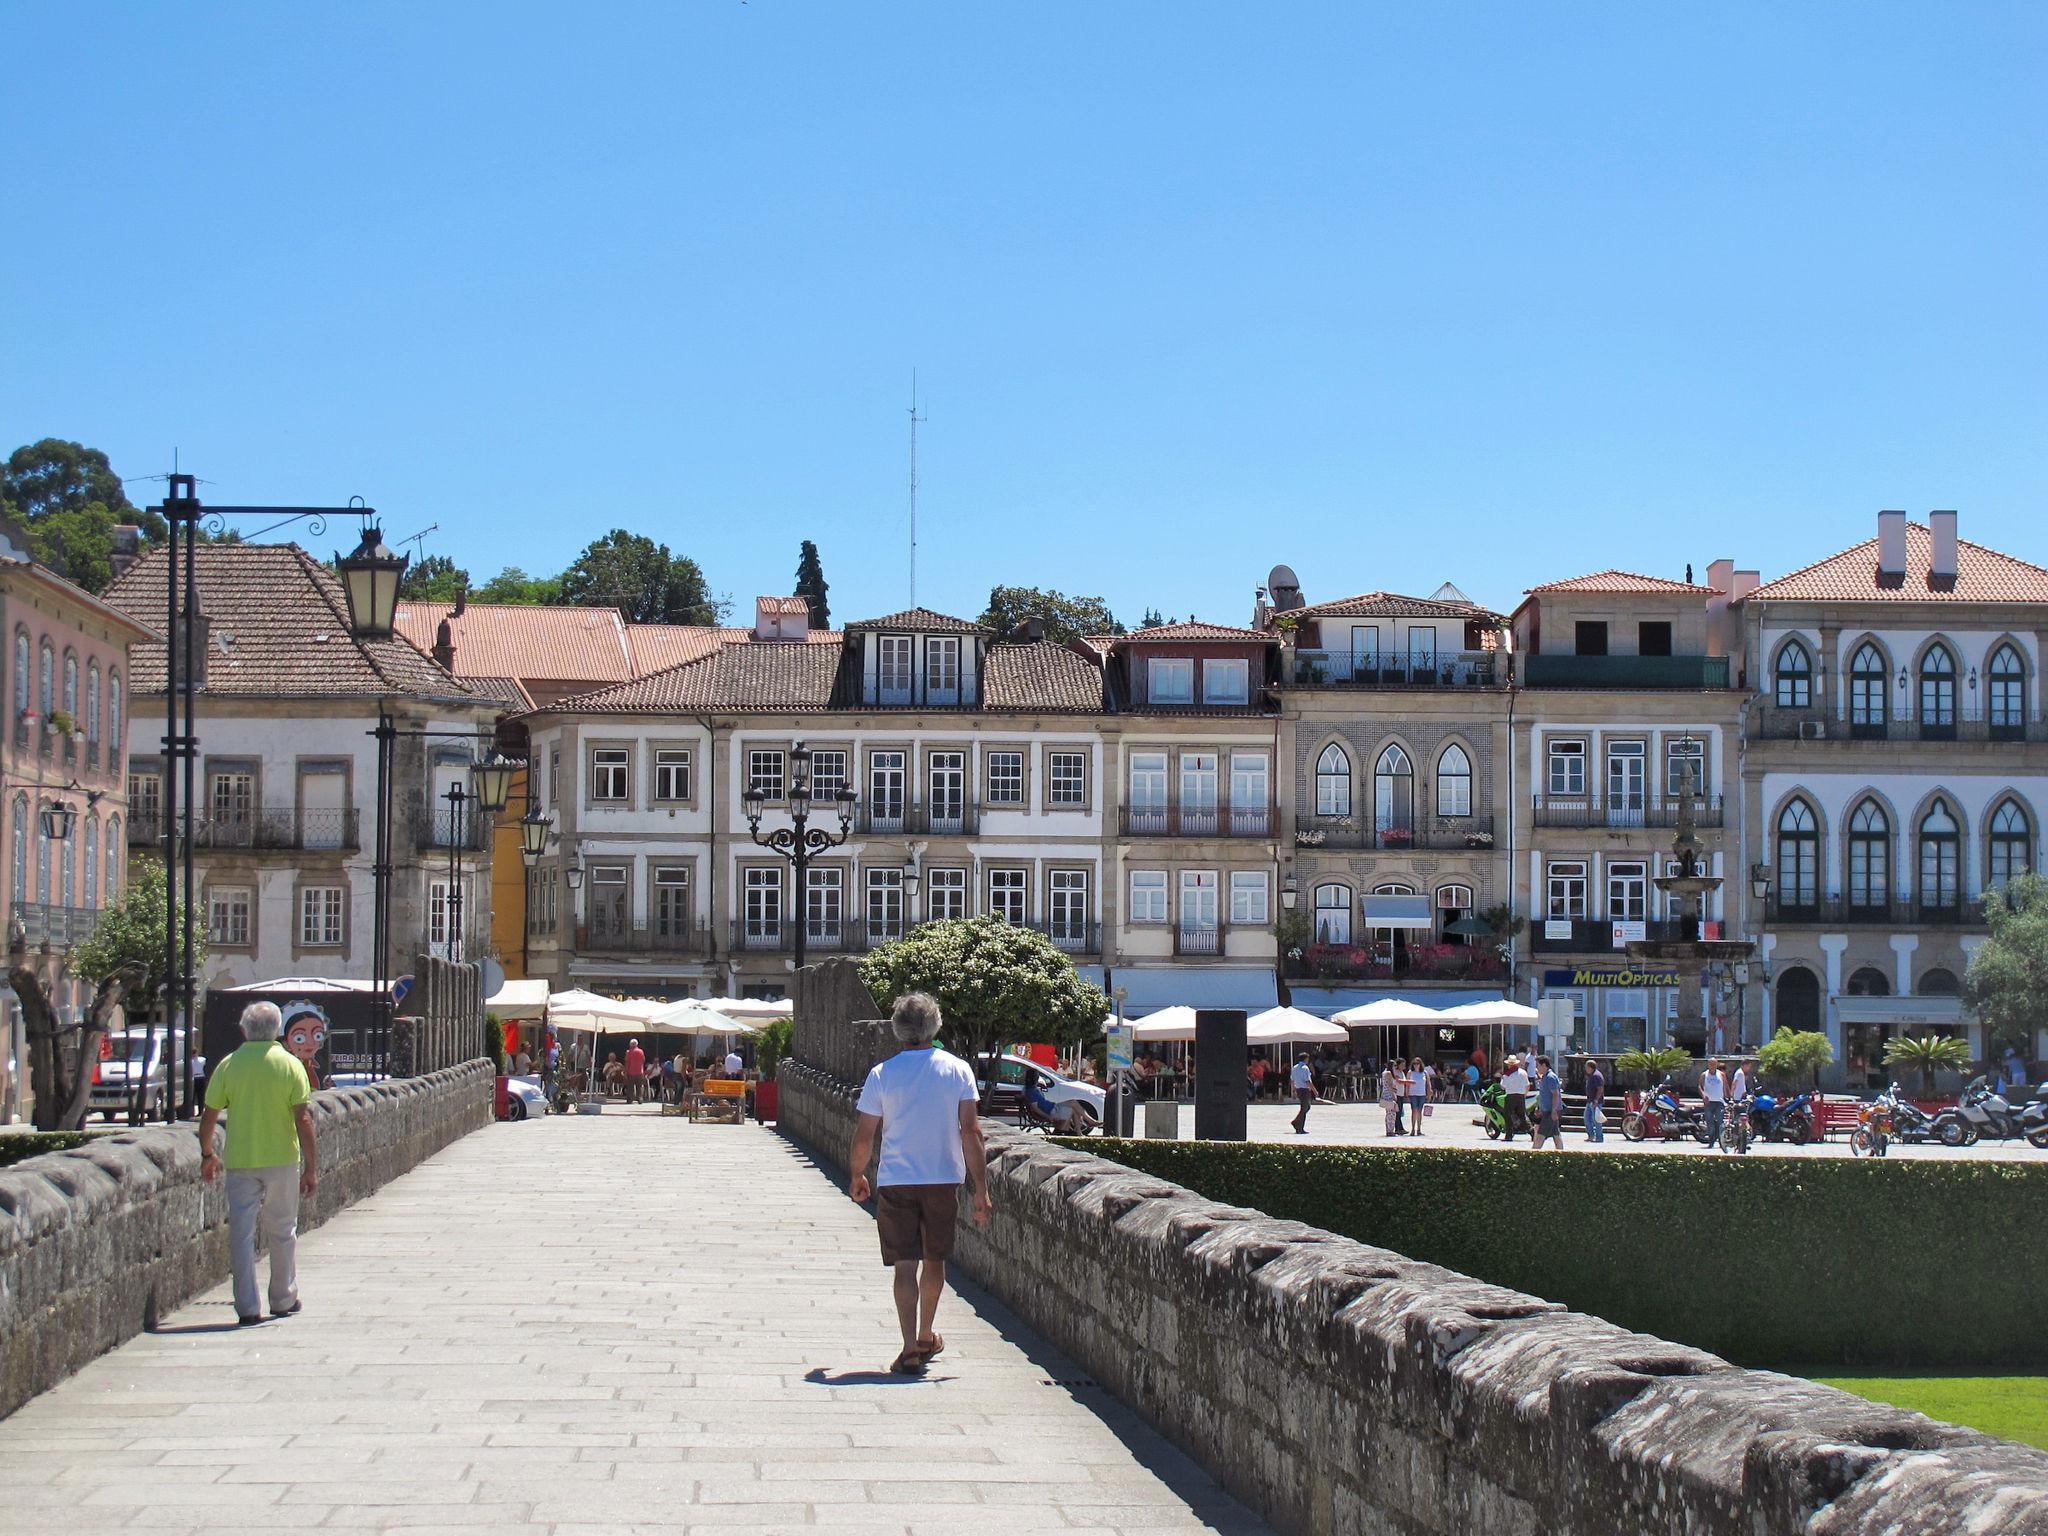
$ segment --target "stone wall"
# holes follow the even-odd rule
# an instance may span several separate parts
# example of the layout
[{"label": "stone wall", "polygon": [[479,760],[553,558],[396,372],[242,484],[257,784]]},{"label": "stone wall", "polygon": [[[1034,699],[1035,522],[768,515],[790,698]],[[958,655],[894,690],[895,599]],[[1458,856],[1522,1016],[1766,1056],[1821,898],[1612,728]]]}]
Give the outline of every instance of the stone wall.
[{"label": "stone wall", "polygon": [[[1790,1377],[1735,1368],[1719,1358],[1303,1225],[1208,1201],[1183,1188],[1015,1130],[987,1129],[996,1220],[985,1232],[963,1217],[957,1260],[966,1271],[1282,1530],[1314,1536],[1535,1531],[1728,1536],[1961,1532],[2048,1533],[2048,1455]],[[780,1128],[843,1170],[854,1119],[852,1086],[801,1064],[783,1073]]]},{"label": "stone wall", "polygon": [[[196,1127],[190,1124],[117,1133],[71,1151],[45,1154],[0,1171],[0,1416],[148,1326],[162,1314],[229,1275],[224,1181],[202,1184]],[[312,1099],[320,1178],[318,1195],[300,1208],[302,1232],[406,1172],[453,1141],[493,1120],[493,1078],[488,1062],[472,1061],[425,1076],[320,1092]]]},{"label": "stone wall", "polygon": [[392,1021],[391,1070],[394,1077],[420,1076],[475,1059],[484,1051],[483,1024],[485,1013],[480,966],[421,954],[414,961],[415,985],[404,1002],[408,1013]]}]

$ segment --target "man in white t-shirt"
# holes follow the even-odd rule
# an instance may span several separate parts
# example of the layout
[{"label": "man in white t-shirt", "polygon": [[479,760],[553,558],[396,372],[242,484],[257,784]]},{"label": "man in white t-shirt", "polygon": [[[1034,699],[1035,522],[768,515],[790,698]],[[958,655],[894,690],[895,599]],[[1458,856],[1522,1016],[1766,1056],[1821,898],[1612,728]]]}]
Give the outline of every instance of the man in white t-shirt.
[{"label": "man in white t-shirt", "polygon": [[736,1079],[741,1076],[744,1064],[741,1056],[736,1049],[727,1053],[724,1062],[726,1074],[729,1079]]},{"label": "man in white t-shirt", "polygon": [[[972,1187],[975,1222],[986,1225],[992,1212],[978,1112],[978,1087],[969,1064],[932,1044],[943,1023],[939,1006],[928,994],[910,993],[898,999],[890,1021],[900,1052],[870,1071],[858,1102],[858,1120],[852,1147],[850,1193],[862,1203],[873,1193],[883,1261],[894,1269],[893,1291],[904,1347],[889,1368],[899,1373],[920,1374],[945,1345],[933,1325],[955,1236],[959,1188],[964,1178]],[[879,1144],[879,1165],[869,1178]]]},{"label": "man in white t-shirt", "polygon": [[1299,1107],[1292,1124],[1296,1134],[1307,1134],[1306,1121],[1310,1109],[1317,1099],[1313,1072],[1306,1055],[1302,1055],[1295,1061],[1290,1074],[1290,1086]]},{"label": "man in white t-shirt", "polygon": [[1727,1085],[1720,1060],[1712,1058],[1699,1080],[1706,1124],[1708,1146],[1719,1148],[1726,1113]]}]

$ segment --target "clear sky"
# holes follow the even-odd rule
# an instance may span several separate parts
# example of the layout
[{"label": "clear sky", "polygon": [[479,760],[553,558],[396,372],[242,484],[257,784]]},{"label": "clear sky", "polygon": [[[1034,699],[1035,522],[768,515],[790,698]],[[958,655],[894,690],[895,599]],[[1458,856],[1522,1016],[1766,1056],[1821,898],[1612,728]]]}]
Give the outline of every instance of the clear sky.
[{"label": "clear sky", "polygon": [[1292,563],[1312,600],[1377,587],[1426,593],[1446,578],[1501,606],[1533,582],[1614,564],[1673,576],[1724,553],[1773,574],[1871,535],[1878,507],[1959,507],[1962,535],[2048,562],[2048,5],[1440,5],[668,0],[668,4],[0,4],[0,450],[50,434],[98,444],[131,477],[167,469],[174,445],[214,501],[333,501],[359,493],[482,579],[508,563],[549,572],[615,524],[663,539],[737,599],[790,589],[800,537],[819,541],[838,619],[885,613],[907,601],[907,399],[913,366],[924,398],[921,600],[972,617],[999,581],[1103,594],[1128,622],[1146,607],[1239,623],[1272,564]]}]

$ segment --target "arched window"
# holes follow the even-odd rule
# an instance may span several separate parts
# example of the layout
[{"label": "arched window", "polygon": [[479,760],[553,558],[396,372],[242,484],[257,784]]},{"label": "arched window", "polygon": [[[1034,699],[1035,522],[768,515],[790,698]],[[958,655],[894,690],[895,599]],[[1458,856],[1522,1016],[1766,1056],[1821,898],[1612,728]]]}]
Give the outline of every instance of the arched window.
[{"label": "arched window", "polygon": [[1413,845],[1413,767],[1407,755],[1398,745],[1388,745],[1379,756],[1374,769],[1374,825],[1382,846]]},{"label": "arched window", "polygon": [[2032,829],[2027,816],[2017,802],[2007,799],[1996,808],[1989,821],[1989,853],[1986,885],[1995,888],[2005,887],[2016,877],[2030,872],[2032,867]]},{"label": "arched window", "polygon": [[79,668],[76,653],[66,648],[63,659],[63,710],[76,724],[79,714]]},{"label": "arched window", "polygon": [[1851,815],[1848,832],[1848,903],[1851,908],[1867,911],[1880,911],[1888,907],[1890,899],[1890,875],[1889,871],[1890,831],[1888,819],[1876,800],[1865,799]]},{"label": "arched window", "polygon": [[38,849],[37,858],[37,883],[35,897],[37,902],[47,904],[53,902],[52,887],[52,841],[43,826],[43,819],[39,813],[35,818]]},{"label": "arched window", "polygon": [[1342,748],[1333,743],[1325,748],[1318,758],[1316,772],[1316,815],[1328,817],[1348,816],[1351,812],[1351,766],[1349,758]]},{"label": "arched window", "polygon": [[1793,799],[1781,811],[1777,826],[1777,896],[1781,910],[1811,912],[1817,909],[1819,901],[1819,842],[1817,818],[1810,804],[1803,799]]},{"label": "arched window", "polygon": [[1919,677],[1919,728],[1922,739],[1954,739],[1956,728],[1956,667],[1953,655],[1945,644],[1935,643],[1921,658]]},{"label": "arched window", "polygon": [[50,716],[55,706],[55,650],[46,638],[41,644],[39,652],[39,679],[38,702],[44,730],[48,730]]},{"label": "arched window", "polygon": [[125,720],[123,713],[122,687],[118,671],[110,668],[108,686],[108,721],[107,734],[110,763],[117,762],[122,748]]},{"label": "arched window", "polygon": [[1779,708],[1802,709],[1812,706],[1813,668],[1811,653],[1799,639],[1790,639],[1779,649],[1775,667],[1775,702]]},{"label": "arched window", "polygon": [[1776,981],[1774,1028],[1816,1032],[1821,1026],[1821,996],[1819,979],[1813,971],[1800,967],[1793,967],[1782,972]]},{"label": "arched window", "polygon": [[61,893],[59,899],[62,905],[68,908],[77,906],[75,839],[68,837],[55,840],[55,852],[59,865],[59,888]]},{"label": "arched window", "polygon": [[1473,894],[1470,886],[1458,883],[1452,883],[1437,887],[1435,904],[1439,929],[1439,942],[1460,945],[1477,945],[1479,936],[1443,931],[1452,924],[1470,917],[1473,905]]},{"label": "arched window", "polygon": [[25,794],[17,794],[13,800],[11,814],[11,894],[16,907],[27,900],[27,865],[29,840],[28,803]]},{"label": "arched window", "polygon": [[85,821],[82,865],[84,896],[84,906],[89,909],[98,908],[99,876],[99,828],[97,816],[91,816]]},{"label": "arched window", "polygon": [[104,856],[104,898],[109,905],[118,901],[120,892],[121,822],[118,815],[109,817],[106,828]]},{"label": "arched window", "polygon": [[1937,797],[1923,818],[1918,829],[1919,845],[1918,896],[1923,911],[1952,912],[1960,906],[1960,827],[1945,799]]},{"label": "arched window", "polygon": [[86,706],[85,726],[89,750],[93,760],[97,762],[97,753],[102,737],[102,677],[99,662],[95,660],[89,664],[87,671]]},{"label": "arched window", "polygon": [[1471,815],[1471,798],[1472,778],[1470,760],[1463,748],[1454,743],[1445,748],[1438,760],[1436,793],[1437,815],[1444,817],[1462,817]]},{"label": "arched window", "polygon": [[1345,945],[1351,943],[1353,910],[1351,889],[1347,885],[1332,883],[1317,886],[1315,892],[1315,925],[1316,941],[1320,944]]},{"label": "arched window", "polygon": [[29,633],[25,627],[17,629],[15,639],[14,670],[14,706],[17,719],[30,708],[32,663],[31,658],[32,651]]},{"label": "arched window", "polygon": [[1852,735],[1883,738],[1888,720],[1888,687],[1887,664],[1882,653],[1874,643],[1865,642],[1853,654],[1850,670],[1850,718]]},{"label": "arched window", "polygon": [[1935,997],[1951,997],[1960,995],[1960,985],[1957,977],[1952,971],[1942,968],[1932,968],[1922,974],[1916,984],[1916,991],[1920,996]]},{"label": "arched window", "polygon": [[1986,670],[1988,693],[1988,716],[1990,733],[1994,739],[2014,739],[2023,736],[2026,717],[2025,700],[2025,666],[2017,650],[2009,642],[2000,645],[1990,658]]},{"label": "arched window", "polygon": [[1858,968],[1850,977],[1846,989],[1847,996],[1880,997],[1891,995],[1891,984],[1884,972],[1872,967]]}]

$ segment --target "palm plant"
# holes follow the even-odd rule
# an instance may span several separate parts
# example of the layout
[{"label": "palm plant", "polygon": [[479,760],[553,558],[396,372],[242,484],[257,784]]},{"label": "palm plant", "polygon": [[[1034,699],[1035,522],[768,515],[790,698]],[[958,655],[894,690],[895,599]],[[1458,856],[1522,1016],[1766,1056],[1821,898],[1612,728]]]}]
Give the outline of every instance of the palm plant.
[{"label": "palm plant", "polygon": [[1618,1055],[1615,1063],[1618,1074],[1640,1074],[1639,1080],[1630,1086],[1649,1087],[1654,1082],[1679,1069],[1692,1059],[1688,1052],[1680,1048],[1667,1046],[1649,1049],[1624,1051]]},{"label": "palm plant", "polygon": [[1882,1062],[1888,1067],[1904,1067],[1916,1070],[1920,1073],[1923,1097],[1932,1097],[1935,1072],[1943,1070],[1961,1071],[1969,1065],[1971,1058],[1968,1042],[1959,1037],[1929,1035],[1921,1037],[1900,1036],[1886,1041]]}]

